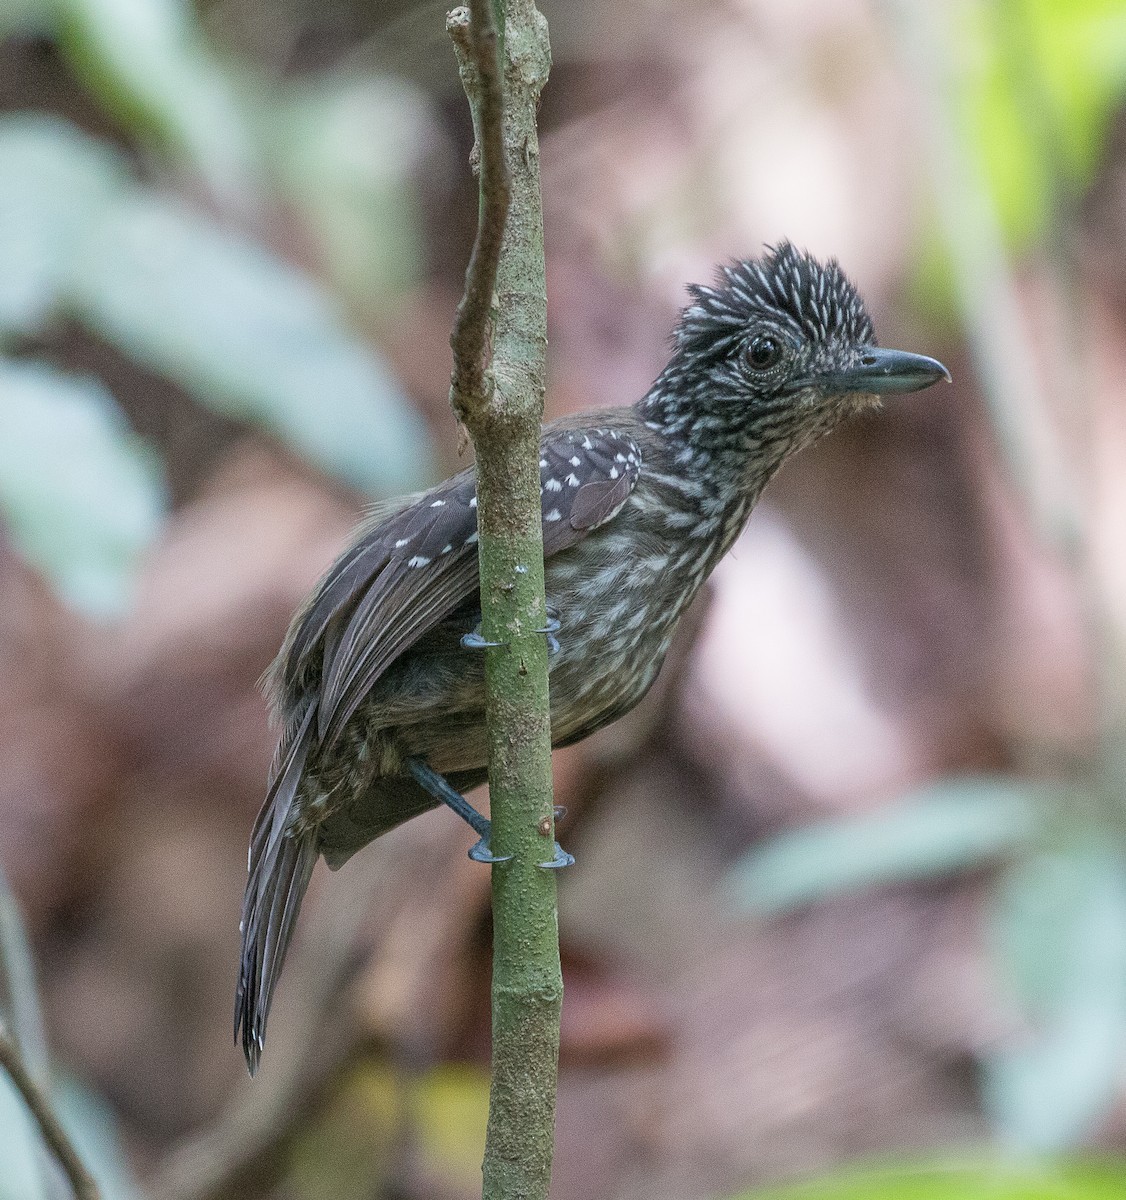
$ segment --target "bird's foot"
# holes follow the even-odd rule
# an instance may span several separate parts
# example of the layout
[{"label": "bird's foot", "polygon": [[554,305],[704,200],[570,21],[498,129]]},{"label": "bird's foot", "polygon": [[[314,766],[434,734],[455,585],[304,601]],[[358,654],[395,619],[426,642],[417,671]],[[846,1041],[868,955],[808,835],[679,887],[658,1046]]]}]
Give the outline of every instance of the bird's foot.
[{"label": "bird's foot", "polygon": [[512,855],[497,856],[492,853],[489,835],[484,835],[468,850],[468,857],[474,861],[486,864],[498,864],[510,861]]},{"label": "bird's foot", "polygon": [[468,650],[483,650],[493,648],[503,648],[508,646],[508,642],[496,642],[487,640],[481,634],[478,629],[463,635],[460,640],[461,647]]},{"label": "bird's foot", "polygon": [[561,623],[558,610],[553,606],[549,604],[545,607],[547,619],[544,627],[533,631],[546,636],[549,656],[553,656],[559,652],[560,644],[555,635],[561,630]]},{"label": "bird's foot", "polygon": [[562,849],[558,842],[554,842],[554,855],[551,861],[539,863],[538,866],[547,869],[559,869],[568,867],[574,864],[575,860],[574,856]]}]

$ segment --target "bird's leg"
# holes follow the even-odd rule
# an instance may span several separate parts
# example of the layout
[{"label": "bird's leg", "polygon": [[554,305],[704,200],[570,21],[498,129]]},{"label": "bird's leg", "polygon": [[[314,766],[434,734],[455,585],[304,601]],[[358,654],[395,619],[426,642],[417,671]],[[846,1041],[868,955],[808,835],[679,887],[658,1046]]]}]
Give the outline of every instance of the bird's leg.
[{"label": "bird's leg", "polygon": [[[508,862],[512,856],[494,856],[490,847],[491,821],[478,811],[441,775],[419,758],[406,759],[406,765],[412,776],[426,792],[449,807],[478,833],[480,839],[468,852],[469,857],[476,861],[490,864]],[[556,841],[552,860],[538,865],[545,868],[556,869],[574,865],[574,857],[560,847]],[[558,819],[566,810],[558,807],[553,810]]]},{"label": "bird's leg", "polygon": [[493,856],[490,845],[491,821],[479,812],[441,775],[420,759],[412,758],[405,761],[408,769],[415,780],[426,792],[449,807],[479,834],[479,840],[468,852],[469,858],[482,863],[499,863],[508,861],[511,856]]}]

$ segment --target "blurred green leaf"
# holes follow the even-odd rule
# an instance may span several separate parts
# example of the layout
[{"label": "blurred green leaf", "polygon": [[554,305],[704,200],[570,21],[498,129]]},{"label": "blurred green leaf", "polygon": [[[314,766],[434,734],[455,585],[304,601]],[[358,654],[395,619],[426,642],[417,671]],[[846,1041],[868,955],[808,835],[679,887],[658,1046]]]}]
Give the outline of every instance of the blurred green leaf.
[{"label": "blurred green leaf", "polygon": [[928,878],[976,867],[1014,853],[1026,845],[1035,831],[1037,802],[1043,787],[1001,777],[973,777],[942,782],[915,792],[890,808],[846,820],[827,822],[781,834],[748,853],[730,872],[725,886],[740,907],[760,913],[778,913],[849,890]]},{"label": "blurred green leaf", "polygon": [[1079,188],[1088,183],[1098,162],[1111,115],[1126,90],[1126,8],[1117,0],[1001,0],[979,0],[949,8],[954,20],[954,46],[961,50],[957,94],[968,145],[986,178],[1005,232],[1014,245],[1022,246],[1043,233],[1052,211],[1058,185]]},{"label": "blurred green leaf", "polygon": [[92,237],[73,269],[73,300],[81,317],[100,334],[137,360],[179,382],[201,400],[227,414],[266,426],[320,467],[373,494],[406,491],[429,479],[432,469],[427,430],[380,357],[346,329],[329,295],[309,278],[249,240],[224,231],[179,204],[138,195],[122,203]]},{"label": "blurred green leaf", "polygon": [[91,224],[126,184],[122,159],[111,147],[84,135],[63,120],[34,114],[16,114],[0,118],[0,339],[10,334],[27,335],[36,331],[55,309],[68,265]]},{"label": "blurred green leaf", "polygon": [[851,1169],[804,1184],[741,1194],[736,1200],[1119,1200],[1126,1192],[1126,1164],[1110,1159],[1052,1164],[989,1163],[943,1166],[909,1165]]},{"label": "blurred green leaf", "polygon": [[103,1098],[73,1078],[65,1077],[56,1081],[53,1098],[58,1118],[71,1138],[84,1163],[99,1185],[104,1200],[141,1200],[142,1194],[125,1155],[116,1114]]},{"label": "blurred green leaf", "polygon": [[429,1175],[471,1189],[476,1184],[479,1188],[488,1114],[490,1079],[488,1070],[468,1064],[448,1063],[432,1069],[416,1082],[413,1092],[413,1103],[420,1154]]},{"label": "blurred green leaf", "polygon": [[0,1074],[0,1200],[49,1200],[47,1188],[44,1153],[37,1129],[24,1104],[22,1099],[5,1074]]},{"label": "blurred green leaf", "polygon": [[116,614],[127,604],[138,560],[158,531],[165,509],[165,497],[158,462],[129,428],[109,393],[96,380],[69,376],[39,364],[0,362],[0,511],[19,550],[48,577],[69,602],[95,617]]},{"label": "blurred green leaf", "polygon": [[[116,1117],[104,1100],[72,1080],[63,1080],[53,1090],[52,1099],[56,1114],[86,1166],[101,1188],[103,1200],[141,1200],[142,1194],[128,1165],[121,1142]],[[65,1184],[53,1188],[47,1181],[63,1177],[45,1145],[22,1099],[5,1076],[0,1075],[0,1200],[48,1200],[69,1194]]]},{"label": "blurred green leaf", "polygon": [[[11,891],[5,873],[0,871],[0,1010],[4,1031],[17,1045],[27,1071],[40,1087],[49,1086],[49,1070],[36,979],[21,912]],[[0,1200],[37,1200],[46,1194],[46,1181],[50,1176],[49,1154],[20,1095],[0,1071],[0,1165]]]},{"label": "blurred green leaf", "polygon": [[420,1074],[405,1072],[383,1061],[366,1061],[351,1070],[328,1110],[297,1139],[287,1191],[304,1200],[362,1200],[388,1190],[379,1184],[393,1176],[404,1144],[409,1144],[417,1171],[443,1194],[459,1194],[480,1184],[489,1090],[489,1073],[478,1067],[461,1064],[442,1064]]},{"label": "blurred green leaf", "polygon": [[365,1060],[351,1068],[324,1111],[298,1131],[293,1147],[285,1192],[299,1200],[365,1200],[380,1194],[383,1181],[391,1174],[397,1146],[402,1144],[404,1112],[403,1083],[398,1071],[386,1062]]},{"label": "blurred green leaf", "polygon": [[372,308],[393,303],[396,295],[416,280],[423,256],[420,217],[413,181],[439,133],[423,95],[402,81],[366,76],[327,79],[298,88],[275,122],[275,158],[285,186],[303,210],[319,242],[324,261],[336,282],[346,293]]},{"label": "blurred green leaf", "polygon": [[320,467],[372,493],[400,492],[419,485],[431,475],[430,441],[424,425],[381,358],[346,329],[329,295],[308,277],[250,241],[222,230],[180,205],[137,194],[112,213],[74,265],[73,294],[80,315],[104,338],[138,361],[175,380],[203,402],[227,414],[267,427]]},{"label": "blurred green leaf", "polygon": [[1028,859],[1009,870],[998,892],[993,926],[997,962],[1034,1028],[1027,1041],[999,1049],[987,1062],[984,1083],[986,1102],[1004,1136],[1019,1146],[1039,1150],[1068,1147],[1085,1135],[1115,1097],[1126,1062],[1126,862],[1103,846],[1093,845]]},{"label": "blurred green leaf", "polygon": [[245,106],[239,95],[234,74],[222,66],[205,39],[194,7],[185,0],[56,0],[65,52],[105,104],[136,131],[158,137],[194,165],[220,198],[241,207],[253,202],[257,169]]}]

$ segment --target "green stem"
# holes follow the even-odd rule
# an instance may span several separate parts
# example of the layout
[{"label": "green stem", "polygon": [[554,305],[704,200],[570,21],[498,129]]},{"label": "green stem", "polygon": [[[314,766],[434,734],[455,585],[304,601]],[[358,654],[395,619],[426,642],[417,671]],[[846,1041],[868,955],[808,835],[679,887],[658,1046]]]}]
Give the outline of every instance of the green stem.
[{"label": "green stem", "polygon": [[[455,357],[451,400],[476,449],[483,635],[506,646],[487,652],[486,683],[493,849],[511,860],[493,869],[493,1048],[490,1108],[483,1173],[485,1200],[546,1198],[550,1188],[562,982],[559,960],[554,873],[537,865],[551,859],[554,842],[546,640],[540,632],[546,623],[538,458],[545,381],[546,301],[536,108],[550,65],[546,23],[531,0],[512,0],[498,6],[503,22],[504,63],[499,125],[495,122],[498,32],[491,0],[475,0],[470,10],[454,10],[448,21],[474,118],[481,181],[479,230],[452,341]],[[503,234],[495,271],[491,313],[482,313],[482,284],[490,272],[486,251],[499,219]]]}]

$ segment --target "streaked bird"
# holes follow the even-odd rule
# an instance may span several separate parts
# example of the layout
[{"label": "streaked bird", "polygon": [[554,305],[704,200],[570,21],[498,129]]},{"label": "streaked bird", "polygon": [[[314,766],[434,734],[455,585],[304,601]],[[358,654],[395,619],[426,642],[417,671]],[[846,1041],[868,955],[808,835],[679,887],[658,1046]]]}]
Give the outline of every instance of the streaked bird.
[{"label": "streaked bird", "polygon": [[[634,406],[583,413],[545,425],[539,449],[547,601],[558,628],[549,661],[552,742],[557,747],[577,742],[630,710],[654,682],[680,617],[741,531],[766,483],[788,457],[887,394],[915,391],[950,376],[940,362],[920,355],[876,347],[872,323],[857,291],[834,260],[824,264],[784,242],[757,259],[725,266],[712,287],[694,286],[675,330],[670,360],[646,394]],[[445,802],[480,834],[470,856],[489,863],[489,824],[461,795],[487,778],[482,655],[471,650],[480,642],[475,478],[471,468],[425,492],[377,506],[297,615],[267,679],[268,696],[282,732],[266,798],[252,832],[234,1025],[252,1074],[260,1060],[268,1013],[307,884],[319,856],[335,869],[370,841],[424,810]],[[556,846],[552,867],[572,859]]]}]

